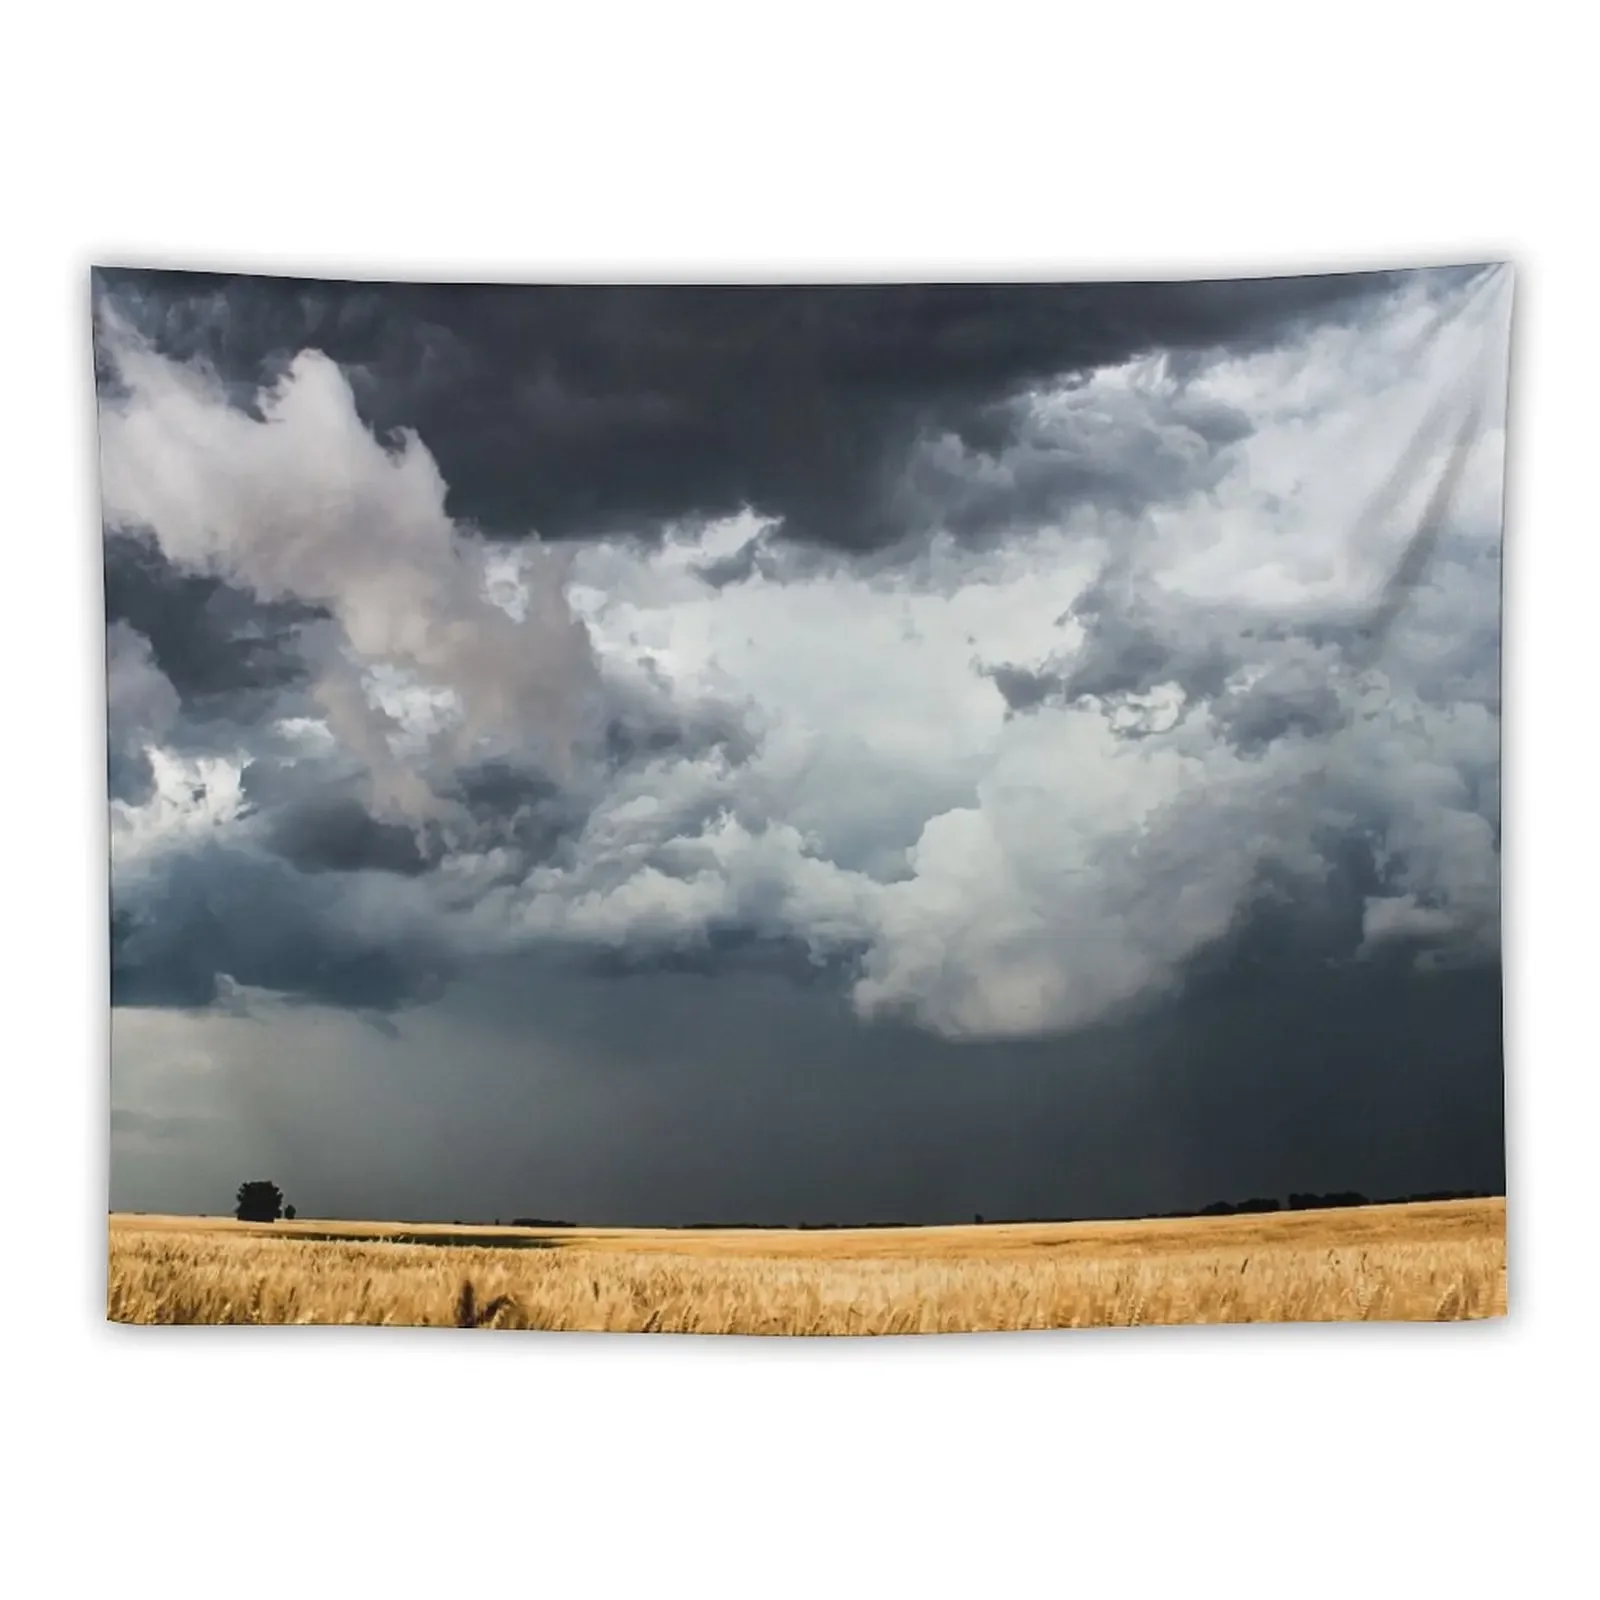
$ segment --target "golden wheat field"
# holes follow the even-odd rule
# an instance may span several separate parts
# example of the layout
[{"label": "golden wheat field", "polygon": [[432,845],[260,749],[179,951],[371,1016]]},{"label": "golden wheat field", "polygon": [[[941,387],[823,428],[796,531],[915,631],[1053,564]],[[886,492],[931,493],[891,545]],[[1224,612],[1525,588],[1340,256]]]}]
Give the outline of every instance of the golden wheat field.
[{"label": "golden wheat field", "polygon": [[1366,1320],[1433,1321],[1496,1317],[1506,1312],[1505,1201],[1487,1200],[1159,1221],[836,1230],[531,1230],[297,1220],[266,1225],[193,1218],[113,1215],[109,1233],[108,1319],[135,1324],[339,1324],[759,1335],[872,1335],[1138,1325]]}]

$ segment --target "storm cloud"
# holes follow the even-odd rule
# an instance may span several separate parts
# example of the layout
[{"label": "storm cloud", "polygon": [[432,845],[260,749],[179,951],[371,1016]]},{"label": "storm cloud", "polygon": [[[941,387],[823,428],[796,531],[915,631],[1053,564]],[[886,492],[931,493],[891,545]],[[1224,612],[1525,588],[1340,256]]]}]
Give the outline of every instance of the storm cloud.
[{"label": "storm cloud", "polygon": [[[499,537],[561,539],[648,532],[666,523],[731,516],[748,506],[784,522],[785,535],[852,550],[889,543],[934,518],[972,531],[1071,500],[1135,503],[1193,481],[1192,450],[1232,439],[1249,421],[1227,406],[1186,404],[1124,437],[1113,418],[1095,417],[1073,444],[1040,439],[1022,394],[1161,351],[1191,363],[1211,352],[1261,349],[1320,319],[1353,319],[1402,278],[1385,272],[1238,281],[1068,285],[544,286],[389,285],[101,269],[96,276],[98,297],[171,358],[212,367],[231,402],[247,410],[308,351],[318,351],[346,374],[358,414],[380,439],[420,434],[447,485],[449,514]],[[1006,486],[957,470],[962,461],[987,463]],[[120,379],[112,359],[101,357],[102,382],[113,391]],[[907,480],[904,460],[915,448],[923,459]]]},{"label": "storm cloud", "polygon": [[[1257,1173],[1262,1118],[1304,1138],[1298,1186],[1345,1187],[1338,1148],[1315,1146],[1306,1110],[1337,1091],[1295,1079],[1274,994],[1304,996],[1306,1072],[1342,1073],[1340,1009],[1369,994],[1369,1053],[1434,1019],[1458,1053],[1499,1003],[1499,570],[1508,272],[1474,269],[1207,284],[622,289],[358,285],[102,270],[94,280],[107,593],[114,1002],[120,1011],[312,1027],[314,1017],[359,1019],[351,1059],[407,1063],[444,1024],[479,1040],[461,997],[512,1007],[529,1051],[560,1057],[558,1104],[589,1105],[630,1048],[670,1058],[656,1093],[706,1107],[698,1137],[657,1109],[713,1168],[739,1133],[791,1112],[809,1037],[835,1061],[883,1058],[833,1093],[869,1126],[928,1065],[927,1138],[945,1113],[983,1122],[969,1096],[1021,1094],[1050,1123],[1160,1086]],[[1499,1110],[1481,1103],[1498,1051],[1476,1036],[1461,1085],[1463,1140],[1415,1165],[1436,1188],[1492,1167]],[[651,1192],[630,1178],[582,1203],[627,1221],[714,1201],[697,1179]],[[1056,1203],[1092,1209],[1212,1181],[1204,1160],[1160,1181],[1105,1175]],[[965,1188],[947,1158],[893,1190],[923,1213]],[[811,1208],[799,1164],[765,1199],[730,1182],[754,1211]],[[705,1062],[662,1043],[691,994]],[[758,993],[794,1037],[753,1044]],[[1177,1040],[1203,1082],[1146,1067]],[[973,1156],[992,1190],[1013,1138]],[[635,1018],[634,1044],[608,1038],[607,1005]],[[443,1107],[468,1079],[440,1069],[429,1090]],[[734,1122],[709,1108],[710,1085],[747,1108]],[[1183,1137],[1152,1112],[1152,1149]],[[552,997],[591,996],[586,1025]],[[1056,1193],[1024,1175],[1008,1193]]]}]

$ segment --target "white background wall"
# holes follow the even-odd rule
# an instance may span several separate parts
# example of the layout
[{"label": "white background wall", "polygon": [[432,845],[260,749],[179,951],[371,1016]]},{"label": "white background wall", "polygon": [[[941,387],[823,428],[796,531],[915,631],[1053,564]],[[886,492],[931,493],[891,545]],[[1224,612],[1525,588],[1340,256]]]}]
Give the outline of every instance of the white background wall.
[{"label": "white background wall", "polygon": [[[281,1],[273,7],[61,5],[8,18],[4,118],[4,473],[2,954],[5,1433],[14,1592],[400,1594],[453,1592],[847,1594],[1226,1591],[1277,1595],[1554,1593],[1559,1563],[1575,1555],[1594,1410],[1595,1140],[1593,758],[1595,317],[1590,56],[1557,5],[1163,5],[803,6],[339,7]],[[868,1343],[433,1338],[424,1333],[150,1332],[104,1326],[105,992],[100,605],[86,271],[92,260],[399,276],[1134,277],[1496,258],[1519,268],[1507,565],[1507,880],[1512,1318],[1480,1327],[1165,1330]]]}]

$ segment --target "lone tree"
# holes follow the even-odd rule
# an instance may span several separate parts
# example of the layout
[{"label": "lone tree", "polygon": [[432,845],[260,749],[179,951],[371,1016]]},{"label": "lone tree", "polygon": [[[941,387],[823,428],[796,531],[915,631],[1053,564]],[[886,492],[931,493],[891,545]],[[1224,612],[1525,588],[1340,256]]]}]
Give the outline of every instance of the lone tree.
[{"label": "lone tree", "polygon": [[277,1186],[268,1180],[242,1182],[237,1193],[235,1215],[237,1220],[253,1222],[275,1222],[283,1210],[283,1195]]},{"label": "lone tree", "polygon": [[294,1220],[296,1216],[296,1207],[292,1204],[287,1204],[283,1210],[283,1216],[285,1220]]}]

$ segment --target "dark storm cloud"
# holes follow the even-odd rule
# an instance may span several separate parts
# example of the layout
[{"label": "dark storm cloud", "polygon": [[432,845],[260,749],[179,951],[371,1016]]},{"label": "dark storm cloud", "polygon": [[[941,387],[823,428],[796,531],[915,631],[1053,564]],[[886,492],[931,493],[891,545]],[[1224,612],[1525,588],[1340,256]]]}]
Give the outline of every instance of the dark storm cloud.
[{"label": "dark storm cloud", "polygon": [[[1243,753],[1255,753],[1293,733],[1315,741],[1339,731],[1353,715],[1347,697],[1361,670],[1382,659],[1403,607],[1421,605],[1423,628],[1433,627],[1435,638],[1406,641],[1406,676],[1421,700],[1434,705],[1481,704],[1499,714],[1499,623],[1496,571],[1498,553],[1447,545],[1425,519],[1426,553],[1419,554],[1420,539],[1410,540],[1371,610],[1351,615],[1307,615],[1290,621],[1267,621],[1243,609],[1172,607],[1153,602],[1151,585],[1114,574],[1091,585],[1064,616],[1082,625],[1085,635],[1079,648],[1037,663],[978,663],[976,671],[991,680],[1012,714],[1096,700],[1111,708],[1168,684],[1178,688],[1188,708],[1206,704],[1219,736]],[[1430,565],[1445,587],[1425,590],[1421,578]],[[1454,462],[1444,481],[1448,487],[1460,466]],[[1434,494],[1428,516],[1437,517],[1438,493]]]},{"label": "dark storm cloud", "polygon": [[1275,741],[1293,734],[1319,740],[1343,727],[1351,714],[1338,688],[1345,669],[1338,655],[1287,629],[1280,630],[1280,642],[1291,642],[1305,653],[1286,655],[1245,686],[1229,685],[1230,676],[1261,658],[1250,630],[1236,625],[1231,637],[1177,639],[1166,637],[1134,615],[1090,614],[1091,629],[1085,649],[1073,660],[1059,666],[981,665],[978,670],[992,681],[1012,714],[1094,698],[1112,707],[1169,683],[1179,687],[1188,706],[1206,702],[1219,735],[1242,753],[1258,753]]},{"label": "dark storm cloud", "polygon": [[273,819],[269,847],[301,871],[381,871],[412,877],[428,870],[429,863],[418,844],[416,830],[397,824],[378,821],[355,799],[333,797],[292,804]]},{"label": "dark storm cloud", "polygon": [[156,664],[148,641],[120,621],[108,627],[106,647],[107,743],[107,777],[109,798],[140,804],[153,792],[154,773],[148,752],[149,743],[169,733],[179,719],[180,703],[176,690]]},{"label": "dark storm cloud", "polygon": [[[251,732],[257,751],[239,771],[239,817],[252,831],[236,848],[211,845],[161,857],[117,893],[111,988],[115,1005],[198,1007],[218,1003],[223,979],[297,1000],[378,1012],[429,1000],[459,966],[440,941],[398,933],[381,919],[351,920],[343,880],[374,875],[417,884],[436,914],[467,904],[438,874],[450,859],[473,863],[475,889],[517,887],[539,867],[572,868],[572,852],[606,786],[626,777],[645,784],[674,763],[742,764],[760,748],[740,706],[709,700],[679,705],[639,684],[607,681],[594,763],[566,782],[536,766],[487,759],[439,775],[441,814],[412,824],[380,819],[356,795],[360,769],[337,744],[301,749],[266,725]],[[119,623],[110,633],[112,708],[111,797],[137,803],[150,797],[151,775],[140,741],[159,725],[168,746],[205,748],[205,726],[176,726],[176,692],[154,667],[144,638]],[[727,811],[726,797],[691,790],[684,801],[658,808],[635,865],[671,876],[688,877],[705,865],[696,838]],[[221,702],[234,734],[249,717],[241,697],[248,675],[224,654],[197,703]],[[683,958],[703,960],[702,947],[688,941]],[[491,853],[500,865],[490,874],[482,869]],[[206,785],[196,776],[189,781],[198,798]],[[646,959],[675,960],[672,949]]]},{"label": "dark storm cloud", "polygon": [[700,760],[714,755],[727,762],[739,765],[750,760],[760,749],[761,732],[751,721],[751,708],[745,704],[711,698],[688,704],[675,701],[671,682],[656,674],[647,659],[644,664],[650,676],[645,686],[604,679],[603,755],[613,773],[637,763],[668,757],[683,760]]},{"label": "dark storm cloud", "polygon": [[165,861],[152,880],[114,894],[110,987],[114,1005],[192,1008],[212,1006],[233,984],[357,1010],[384,1011],[438,994],[448,966],[442,952],[386,927],[354,928],[336,916],[336,890],[322,882],[323,874],[304,874],[273,858],[211,845]]},{"label": "dark storm cloud", "polygon": [[1104,699],[1148,693],[1161,684],[1175,682],[1190,698],[1207,699],[1219,694],[1234,664],[1204,615],[1165,616],[1152,604],[1146,585],[1100,580],[1075,603],[1070,614],[1086,628],[1086,643],[1060,684],[1061,697],[1069,701],[1088,696]]},{"label": "dark storm cloud", "polygon": [[[1499,975],[1494,967],[1422,976],[1393,967],[1332,969],[1276,960],[1271,951],[1282,925],[1240,930],[1236,964],[1196,974],[1184,999],[1125,1023],[1010,1044],[952,1041],[889,1023],[863,1028],[830,984],[805,985],[752,964],[736,973],[520,965],[453,998],[448,1037],[465,1042],[448,1098],[437,1095],[433,1045],[421,1041],[372,1063],[346,1125],[309,1117],[291,1147],[306,1170],[294,1186],[332,1214],[484,1217],[531,1214],[596,1224],[954,1222],[985,1218],[1129,1215],[1293,1191],[1355,1189],[1376,1198],[1434,1189],[1504,1190]],[[428,1106],[429,1155],[352,1169],[351,1151],[376,1142],[399,1149],[419,1103]]]},{"label": "dark storm cloud", "polygon": [[151,763],[141,748],[122,746],[113,742],[108,747],[107,778],[108,794],[110,798],[135,804],[144,803],[153,789],[153,779]]},{"label": "dark storm cloud", "polygon": [[[1499,964],[1422,977],[1401,958],[1352,965],[1364,897],[1383,883],[1368,854],[1342,841],[1326,888],[1308,902],[1264,884],[1225,939],[1187,964],[1178,996],[1126,1018],[1055,1037],[1001,1044],[945,1040],[889,1022],[862,1029],[827,983],[806,987],[751,960],[733,981],[664,973],[627,976],[604,1022],[574,998],[589,1049],[622,1065],[596,1069],[600,1094],[630,1109],[623,1122],[630,1154],[601,1174],[563,1173],[556,1200],[611,1221],[961,1221],[971,1217],[1124,1215],[1297,1190],[1358,1189],[1374,1197],[1448,1188],[1504,1189]],[[567,1006],[548,1008],[558,1038]]]},{"label": "dark storm cloud", "polygon": [[1276,740],[1295,733],[1316,740],[1342,727],[1350,715],[1335,686],[1330,682],[1326,666],[1300,659],[1273,667],[1247,688],[1231,690],[1216,697],[1211,713],[1223,736],[1244,753],[1258,752]]},{"label": "dark storm cloud", "polygon": [[963,423],[936,439],[926,437],[911,455],[891,502],[896,524],[913,533],[942,528],[968,541],[1009,529],[1037,527],[1065,509],[1090,504],[1134,520],[1151,505],[1180,500],[1215,487],[1227,469],[1227,448],[1250,435],[1254,425],[1234,407],[1194,396],[1180,385],[1165,393],[1124,396],[1108,416],[1108,396],[1096,394],[1080,412],[1069,403],[1043,416],[1026,399],[990,409],[985,426],[975,432]]},{"label": "dark storm cloud", "polygon": [[[602,686],[605,708],[595,760],[595,779],[581,788],[562,783],[549,772],[496,759],[457,770],[443,791],[458,807],[447,829],[452,849],[472,853],[492,848],[512,853],[505,871],[505,881],[519,881],[534,867],[567,862],[571,849],[590,820],[598,782],[602,787],[630,774],[672,763],[714,760],[734,767],[750,760],[760,748],[760,734],[745,724],[739,707],[715,704],[681,705],[608,680]],[[687,810],[663,810],[662,829],[700,827],[717,815],[723,801],[704,798]],[[437,864],[441,851],[440,829],[424,829],[421,850],[429,865]],[[652,866],[671,873],[667,851],[649,857]]]},{"label": "dark storm cloud", "polygon": [[980,666],[1014,713],[1091,698],[1113,704],[1173,683],[1192,701],[1209,700],[1221,694],[1229,676],[1250,655],[1240,636],[1240,619],[1212,618],[1186,611],[1172,615],[1152,602],[1147,586],[1117,572],[1092,584],[1064,615],[1084,627],[1084,644],[1068,657],[1031,667],[1012,663]]},{"label": "dark storm cloud", "polygon": [[753,921],[730,918],[710,924],[700,938],[676,947],[624,946],[565,956],[574,972],[603,976],[636,977],[645,974],[690,974],[704,978],[778,978],[795,989],[824,988],[836,995],[848,981],[862,951],[837,950],[820,959],[798,938],[770,932]]},{"label": "dark storm cloud", "polygon": [[[914,440],[948,433],[980,453],[1004,452],[1020,425],[1009,401],[1032,386],[1160,349],[1177,354],[1266,346],[1311,319],[1349,317],[1402,278],[1390,273],[1207,282],[1051,285],[630,287],[381,285],[99,269],[94,286],[164,354],[211,363],[243,406],[302,349],[319,348],[346,369],[364,418],[384,437],[403,427],[420,431],[449,485],[451,513],[498,535],[556,538],[617,530],[645,532],[662,520],[733,513],[746,505],[785,519],[785,535],[858,550],[895,541],[908,514],[901,479]],[[1038,503],[1107,491],[1123,502],[1136,492],[1136,474],[1103,475],[1092,460],[1042,453],[1023,463],[1022,492]],[[1214,448],[1237,436],[1241,420],[1218,407],[1190,423]],[[958,508],[969,531],[1016,509],[977,498]]]},{"label": "dark storm cloud", "polygon": [[[460,516],[502,533],[572,536],[686,518],[661,549],[593,543],[552,568],[585,610],[582,726],[564,763],[521,714],[546,669],[518,674],[565,604],[512,629],[474,593],[428,608],[474,542],[436,516],[421,523],[447,555],[406,566],[408,499],[374,494],[372,519],[319,520],[362,471],[383,484],[392,466],[350,427],[343,378],[315,362],[299,372],[302,432],[247,428],[221,403],[169,417],[189,375],[152,370],[131,409],[171,425],[120,434],[123,492],[157,483],[147,513],[177,551],[207,557],[185,518],[221,525],[219,571],[332,599],[336,623],[170,567],[150,544],[113,530],[107,552],[113,796],[160,802],[118,822],[112,996],[159,1077],[163,1039],[273,1065],[297,1203],[361,1215],[559,1214],[590,1222],[961,1220],[968,1216],[1117,1214],[1298,1189],[1408,1190],[1503,1185],[1499,1012],[1494,537],[1431,514],[1397,566],[1408,608],[1361,691],[1359,587],[1282,613],[1275,597],[1312,592],[1318,555],[1349,553],[1347,504],[1335,493],[1298,510],[1289,480],[1367,469],[1341,450],[1296,458],[1293,435],[1350,414],[1404,432],[1378,401],[1414,359],[1409,331],[1435,298],[1426,284],[1365,331],[1387,278],[1005,290],[467,290],[101,274],[125,315],[168,353],[213,361],[240,410],[302,348],[329,351],[379,435],[416,426]],[[371,752],[419,747],[404,689],[353,725],[328,710],[404,633],[428,684],[508,710],[505,737],[397,754],[427,803],[386,809]],[[1174,682],[1188,699],[1170,745],[1118,743],[1129,701]],[[1243,372],[1190,358],[1266,345],[1324,318],[1363,318],[1363,340],[1313,339]],[[1208,548],[1212,571],[1275,603],[1199,602],[1159,579]],[[788,548],[691,526],[745,502],[788,519]],[[968,542],[910,565],[896,538],[938,522]],[[220,417],[227,435],[202,496],[187,469]],[[1078,528],[1033,527],[1088,499],[1106,566]],[[378,616],[406,625],[348,654],[337,629]],[[1160,367],[1081,380],[1095,363],[1160,350]],[[164,1173],[210,1129],[161,1136]],[[301,563],[276,563],[283,528],[307,531]],[[503,650],[454,651],[492,623]],[[968,677],[972,654],[1015,720]],[[1391,482],[1420,485],[1414,443]],[[272,515],[238,504],[247,477]],[[1027,391],[1066,373],[1046,405]]]},{"label": "dark storm cloud", "polygon": [[1011,712],[1023,712],[1046,703],[1062,689],[1063,674],[1010,664],[980,665],[978,671],[992,680]]},{"label": "dark storm cloud", "polygon": [[695,570],[702,581],[719,590],[729,585],[746,581],[760,573],[766,573],[775,570],[769,556],[762,550],[760,540],[753,538],[732,555],[701,564]]},{"label": "dark storm cloud", "polygon": [[[114,918],[112,990],[115,1005],[198,1007],[217,1003],[223,979],[297,1000],[378,1012],[431,1000],[460,966],[442,942],[397,931],[380,918],[357,922],[342,914],[340,878],[372,874],[415,883],[436,896],[435,911],[464,904],[436,875],[450,857],[480,864],[492,852],[502,864],[478,885],[519,886],[538,867],[571,868],[573,848],[590,821],[594,795],[533,768],[490,760],[458,769],[440,789],[450,808],[439,817],[413,826],[377,819],[353,793],[338,755],[318,760],[301,753],[291,758],[267,753],[248,761],[240,774],[241,816],[254,826],[254,841],[232,848],[211,845],[163,858],[118,895]],[[610,779],[662,760],[745,759],[756,746],[726,707],[690,708],[680,717],[635,693],[618,691],[606,729],[604,774]],[[689,878],[708,865],[700,835],[728,811],[725,797],[692,792],[685,802],[658,807],[634,865],[670,877]],[[767,938],[761,926],[735,920],[668,949],[600,953],[619,970],[727,959],[737,968],[740,951]]]},{"label": "dark storm cloud", "polygon": [[[451,821],[450,836],[454,849],[472,853],[496,848],[508,857],[498,881],[519,884],[531,869],[557,861],[588,822],[589,808],[583,797],[563,788],[544,773],[501,762],[486,762],[456,773],[453,795],[464,813]],[[437,857],[438,835],[432,832],[429,842]]]},{"label": "dark storm cloud", "polygon": [[108,626],[124,623],[148,641],[155,662],[190,711],[200,715],[219,714],[246,720],[278,691],[303,679],[306,670],[295,646],[298,628],[324,614],[316,608],[296,603],[263,603],[248,592],[214,577],[183,571],[169,562],[155,542],[133,531],[106,529],[104,540],[105,605]]}]

